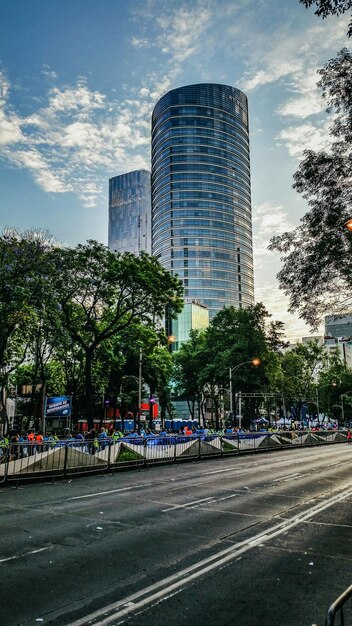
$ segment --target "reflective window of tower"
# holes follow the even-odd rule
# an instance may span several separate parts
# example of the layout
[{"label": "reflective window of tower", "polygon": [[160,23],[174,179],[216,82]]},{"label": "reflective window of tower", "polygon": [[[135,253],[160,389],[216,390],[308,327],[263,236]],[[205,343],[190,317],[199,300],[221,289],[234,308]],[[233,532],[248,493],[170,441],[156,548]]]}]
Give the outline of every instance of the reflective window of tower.
[{"label": "reflective window of tower", "polygon": [[174,89],[163,96],[155,106],[152,117],[152,251],[166,268],[180,276],[184,282],[185,297],[196,300],[208,307],[211,318],[224,306],[246,306],[254,303],[249,139],[247,98],[241,91],[230,86],[215,84],[197,84]]},{"label": "reflective window of tower", "polygon": [[114,177],[109,180],[109,222],[108,245],[111,250],[117,252],[131,252],[138,255],[142,249],[151,254],[151,193],[150,172],[143,170],[137,170]]}]

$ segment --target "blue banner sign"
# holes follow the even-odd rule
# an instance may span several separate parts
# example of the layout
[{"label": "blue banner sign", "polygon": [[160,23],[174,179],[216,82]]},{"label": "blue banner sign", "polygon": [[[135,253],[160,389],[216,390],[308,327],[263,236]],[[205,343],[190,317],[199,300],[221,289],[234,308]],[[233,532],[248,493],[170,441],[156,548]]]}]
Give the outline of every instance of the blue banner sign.
[{"label": "blue banner sign", "polygon": [[71,414],[71,396],[62,396],[60,397],[46,397],[45,416],[48,417],[69,417]]}]

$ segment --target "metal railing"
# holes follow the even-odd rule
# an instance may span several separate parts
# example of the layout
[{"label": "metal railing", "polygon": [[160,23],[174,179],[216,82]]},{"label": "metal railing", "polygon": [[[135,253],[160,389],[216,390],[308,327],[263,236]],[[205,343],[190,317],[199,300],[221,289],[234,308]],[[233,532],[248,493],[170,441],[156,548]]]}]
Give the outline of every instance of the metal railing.
[{"label": "metal railing", "polygon": [[251,433],[245,432],[218,434],[169,435],[165,436],[126,436],[118,439],[109,437],[87,440],[74,439],[43,442],[12,442],[0,445],[0,482],[11,481],[21,481],[38,477],[62,477],[95,472],[100,473],[127,467],[141,467],[155,464],[176,463],[187,461],[257,452],[266,452],[288,448],[315,446],[347,442],[346,433],[341,431],[323,431],[315,432],[293,431],[281,431],[279,432],[261,432]]},{"label": "metal railing", "polygon": [[330,607],[327,614],[325,625],[328,626],[352,626],[352,603],[347,602],[352,599],[352,584],[340,595]]}]

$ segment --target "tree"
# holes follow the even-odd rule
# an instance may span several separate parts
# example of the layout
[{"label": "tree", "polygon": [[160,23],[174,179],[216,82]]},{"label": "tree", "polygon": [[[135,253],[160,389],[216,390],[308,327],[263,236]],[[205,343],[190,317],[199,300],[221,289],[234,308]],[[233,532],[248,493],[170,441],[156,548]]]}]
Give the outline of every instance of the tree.
[{"label": "tree", "polygon": [[182,283],[161,266],[156,259],[143,252],[138,257],[128,253],[122,255],[114,254],[106,246],[94,241],[90,241],[85,245],[79,245],[74,249],[56,249],[55,256],[57,266],[56,297],[59,306],[61,323],[74,343],[81,348],[84,361],[84,388],[86,416],[89,427],[93,427],[93,417],[92,412],[94,388],[93,379],[93,368],[98,349],[115,335],[120,336],[133,324],[137,322],[156,329],[168,308],[168,315],[175,316],[182,308]]},{"label": "tree", "polygon": [[[175,368],[174,377],[177,384],[176,391],[180,397],[188,401],[191,415],[194,416],[196,405],[198,409],[198,417],[205,396],[210,399],[214,408],[216,427],[219,427],[221,409],[229,398],[229,371],[233,369],[232,376],[233,390],[251,393],[259,393],[271,390],[279,393],[281,388],[282,372],[280,368],[280,349],[286,345],[282,338],[283,330],[283,323],[269,321],[271,316],[261,302],[245,309],[237,309],[233,307],[227,307],[219,311],[205,331],[192,331],[189,341],[183,344],[175,357]],[[257,411],[262,398],[258,397],[246,403],[246,420]],[[251,366],[251,360],[258,356],[261,361],[260,367]],[[236,365],[242,366],[237,370]]]},{"label": "tree", "polygon": [[38,318],[38,308],[42,305],[46,270],[46,255],[52,244],[50,236],[44,231],[29,231],[21,233],[15,229],[6,229],[0,237],[0,395],[4,416],[6,421],[5,394],[9,373],[15,369],[17,365],[24,361],[37,326]]},{"label": "tree", "polygon": [[300,420],[302,407],[304,404],[308,408],[309,403],[314,403],[314,410],[316,409],[315,398],[316,379],[319,368],[323,367],[326,360],[326,356],[324,352],[324,347],[320,346],[315,341],[311,341],[306,344],[299,344],[293,349],[283,354],[281,360],[281,366],[283,375],[281,383],[282,385],[281,389],[285,399],[285,404],[295,419]]},{"label": "tree", "polygon": [[314,329],[318,326],[321,316],[333,310],[340,314],[350,310],[352,303],[351,291],[352,281],[352,234],[345,229],[344,224],[351,217],[352,197],[352,163],[350,149],[352,138],[352,54],[346,49],[342,49],[336,58],[328,62],[320,72],[321,78],[319,85],[328,105],[327,113],[334,113],[335,117],[330,127],[329,133],[331,145],[329,150],[318,152],[306,150],[302,161],[294,177],[294,187],[307,201],[310,209],[302,219],[300,225],[291,232],[272,238],[269,249],[280,252],[283,266],[278,275],[280,288],[290,297],[289,311],[296,312]]},{"label": "tree", "polygon": [[190,413],[193,419],[198,417],[199,422],[202,408],[204,385],[204,379],[203,375],[206,344],[206,337],[205,332],[193,329],[190,333],[190,337],[188,341],[182,344],[179,351],[174,354],[174,365],[173,378],[175,385],[174,391],[179,398],[187,400]]},{"label": "tree", "polygon": [[[352,0],[300,0],[300,2],[308,8],[314,5],[317,7],[315,14],[320,17],[325,18],[330,15],[334,15],[338,16],[347,12],[352,9]],[[352,22],[350,22],[348,29],[348,36],[352,36]]]}]

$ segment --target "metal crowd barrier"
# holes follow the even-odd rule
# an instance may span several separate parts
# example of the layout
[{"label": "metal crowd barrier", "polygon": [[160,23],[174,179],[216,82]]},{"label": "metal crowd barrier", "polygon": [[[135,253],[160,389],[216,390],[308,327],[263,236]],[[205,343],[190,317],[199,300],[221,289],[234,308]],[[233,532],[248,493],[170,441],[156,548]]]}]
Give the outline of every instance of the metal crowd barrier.
[{"label": "metal crowd barrier", "polygon": [[108,437],[91,440],[63,440],[43,442],[42,444],[26,442],[14,442],[0,447],[0,482],[15,481],[44,477],[56,478],[87,473],[100,473],[128,467],[140,468],[144,466],[187,461],[257,452],[265,452],[288,448],[324,445],[347,442],[346,432],[331,431],[308,432],[304,431],[249,432],[227,433],[220,436],[215,434],[205,434],[154,436],[143,437],[139,436],[127,436],[116,439]]},{"label": "metal crowd barrier", "polygon": [[348,602],[352,597],[352,585],[348,587],[330,607],[328,611],[325,624],[328,626],[351,626],[352,622],[352,602]]}]

